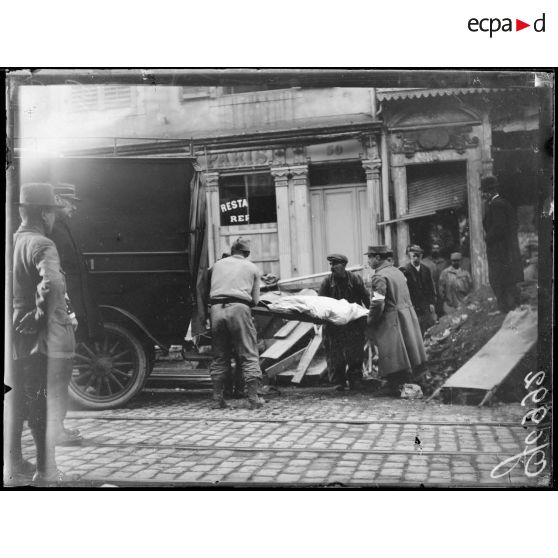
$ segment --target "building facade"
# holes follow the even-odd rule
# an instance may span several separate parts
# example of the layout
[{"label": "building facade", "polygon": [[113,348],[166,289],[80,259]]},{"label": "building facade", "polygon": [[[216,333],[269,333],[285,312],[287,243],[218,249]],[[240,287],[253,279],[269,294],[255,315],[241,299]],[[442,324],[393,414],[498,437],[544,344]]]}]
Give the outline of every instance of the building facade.
[{"label": "building facade", "polygon": [[[262,84],[248,87],[206,87],[73,85],[30,88],[22,93],[22,106],[18,134],[22,148],[79,153],[110,153],[118,155],[177,155],[194,152],[204,170],[207,190],[209,258],[214,262],[238,236],[251,239],[252,259],[265,273],[272,273],[284,279],[327,271],[326,254],[340,251],[348,256],[350,265],[364,264],[367,245],[385,243],[394,247],[398,261],[404,261],[408,244],[421,244],[426,251],[437,241],[446,253],[460,249],[468,259],[476,286],[488,283],[479,186],[482,177],[493,173],[506,175],[520,208],[535,207],[536,197],[527,193],[538,168],[538,98],[534,91],[472,88],[465,89],[275,88]],[[514,176],[510,169],[510,160],[520,166]],[[535,212],[523,209],[528,222]]]}]

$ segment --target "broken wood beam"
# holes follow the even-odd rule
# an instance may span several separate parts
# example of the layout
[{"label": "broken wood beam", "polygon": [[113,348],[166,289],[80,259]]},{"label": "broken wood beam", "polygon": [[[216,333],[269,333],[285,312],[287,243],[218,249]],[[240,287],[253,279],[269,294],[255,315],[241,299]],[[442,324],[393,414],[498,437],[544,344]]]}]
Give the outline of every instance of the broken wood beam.
[{"label": "broken wood beam", "polygon": [[297,369],[291,381],[292,383],[296,384],[300,384],[301,381],[320,347],[322,343],[322,335],[321,328],[306,348],[304,353],[297,367]]},{"label": "broken wood beam", "polygon": [[261,358],[275,359],[279,359],[281,358],[300,341],[305,337],[310,335],[310,333],[314,330],[314,326],[310,323],[305,322],[303,323],[299,323],[287,338],[283,339],[279,339],[261,355]]},{"label": "broken wood beam", "polygon": [[289,336],[298,325],[301,322],[297,321],[288,321],[283,327],[277,331],[273,337],[277,339],[283,339]]},{"label": "broken wood beam", "polygon": [[306,348],[303,348],[289,356],[266,369],[266,375],[271,378],[281,373],[290,369],[294,369],[298,364],[303,354],[306,350]]}]

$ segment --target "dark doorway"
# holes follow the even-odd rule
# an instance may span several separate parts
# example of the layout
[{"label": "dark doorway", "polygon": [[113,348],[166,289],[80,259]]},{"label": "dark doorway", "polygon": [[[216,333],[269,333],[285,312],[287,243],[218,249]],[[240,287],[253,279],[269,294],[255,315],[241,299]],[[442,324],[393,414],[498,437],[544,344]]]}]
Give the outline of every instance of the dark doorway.
[{"label": "dark doorway", "polygon": [[462,253],[464,260],[464,267],[468,267],[469,257],[469,224],[467,202],[467,183],[466,162],[458,162],[414,165],[407,166],[407,178],[409,213],[410,218],[409,223],[410,243],[420,245],[428,255],[432,245],[436,243],[441,246],[443,256],[448,258],[451,253],[457,251]]}]

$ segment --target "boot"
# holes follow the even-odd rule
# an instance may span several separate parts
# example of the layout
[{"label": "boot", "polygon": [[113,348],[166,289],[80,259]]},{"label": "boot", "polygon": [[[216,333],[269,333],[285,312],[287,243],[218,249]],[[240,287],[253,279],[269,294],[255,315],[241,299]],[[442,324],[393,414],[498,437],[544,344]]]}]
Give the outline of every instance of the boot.
[{"label": "boot", "polygon": [[41,473],[48,471],[57,470],[56,464],[54,448],[50,447],[46,439],[46,432],[41,428],[36,429],[31,429],[31,433],[35,444],[37,461],[36,470]]},{"label": "boot", "polygon": [[22,459],[19,463],[11,463],[10,466],[5,466],[3,475],[4,485],[8,487],[25,486],[30,482],[35,472],[35,465],[26,460]]},{"label": "boot", "polygon": [[223,409],[228,407],[228,405],[224,399],[224,385],[225,379],[223,375],[217,376],[212,376],[213,392],[211,408],[214,409]]},{"label": "boot", "polygon": [[57,469],[53,469],[53,470],[41,472],[37,471],[33,477],[33,483],[39,485],[53,486],[56,485],[76,481],[79,479],[79,475],[73,474],[67,474]]},{"label": "boot", "polygon": [[255,409],[262,408],[265,402],[258,394],[260,386],[260,380],[257,378],[253,378],[245,382],[245,387],[248,399],[248,404],[250,409],[254,410]]}]

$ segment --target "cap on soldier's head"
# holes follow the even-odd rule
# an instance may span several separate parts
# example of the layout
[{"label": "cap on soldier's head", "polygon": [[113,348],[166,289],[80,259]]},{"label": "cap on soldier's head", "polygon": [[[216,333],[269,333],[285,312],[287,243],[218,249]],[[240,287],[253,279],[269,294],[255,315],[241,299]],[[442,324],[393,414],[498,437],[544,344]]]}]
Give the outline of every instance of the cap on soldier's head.
[{"label": "cap on soldier's head", "polygon": [[21,206],[28,207],[32,206],[50,208],[61,207],[62,205],[56,198],[52,184],[46,183],[26,183],[21,186],[19,204]]},{"label": "cap on soldier's head", "polygon": [[459,252],[455,252],[450,255],[450,260],[455,261],[455,260],[460,261],[462,260],[462,254]]},{"label": "cap on soldier's head", "polygon": [[60,183],[55,186],[55,194],[61,198],[66,200],[75,201],[81,201],[81,199],[76,196],[76,188],[74,185],[66,183]]},{"label": "cap on soldier's head", "polygon": [[416,245],[411,245],[409,248],[409,253],[415,253],[422,254],[423,252],[422,248],[418,245],[414,244]]},{"label": "cap on soldier's head", "polygon": [[384,245],[370,245],[369,244],[367,252],[364,254],[369,256],[382,255],[386,255],[388,256],[393,255],[393,251],[388,246]]},{"label": "cap on soldier's head", "polygon": [[244,240],[240,237],[232,244],[231,248],[231,252],[250,252],[250,245],[249,241],[245,240]]},{"label": "cap on soldier's head", "polygon": [[335,253],[327,256],[327,260],[332,263],[339,263],[346,264],[348,263],[348,259],[345,255],[337,253]]}]

